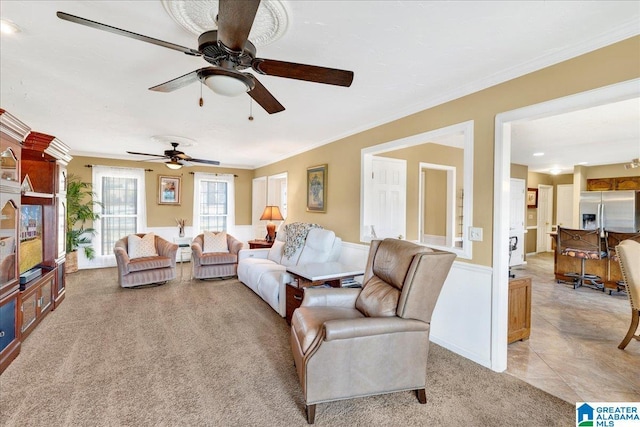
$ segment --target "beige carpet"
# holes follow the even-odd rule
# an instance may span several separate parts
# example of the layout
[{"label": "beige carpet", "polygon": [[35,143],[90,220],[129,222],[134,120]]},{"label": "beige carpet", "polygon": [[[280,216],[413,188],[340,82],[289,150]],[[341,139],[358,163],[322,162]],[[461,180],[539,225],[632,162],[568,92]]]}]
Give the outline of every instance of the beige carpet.
[{"label": "beige carpet", "polygon": [[[21,353],[0,377],[0,425],[5,426],[119,426],[275,426],[306,425],[303,398],[291,357],[286,322],[250,290],[236,280],[212,281],[174,281],[160,287],[131,290],[118,288],[115,269],[81,271],[68,277],[67,299],[39,325],[23,344]],[[316,426],[575,426],[575,407],[506,374],[497,374],[432,343],[427,374],[427,405],[419,405],[414,393],[408,392],[317,405]]]}]

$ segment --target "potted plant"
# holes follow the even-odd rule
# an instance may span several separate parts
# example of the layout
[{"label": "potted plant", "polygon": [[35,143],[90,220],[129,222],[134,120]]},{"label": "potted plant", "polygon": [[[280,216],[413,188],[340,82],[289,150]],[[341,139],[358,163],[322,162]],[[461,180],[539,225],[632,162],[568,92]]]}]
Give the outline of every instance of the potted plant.
[{"label": "potted plant", "polygon": [[66,199],[67,201],[66,224],[66,265],[65,272],[72,273],[78,270],[77,255],[78,248],[82,247],[87,258],[92,260],[95,256],[95,251],[91,244],[92,238],[96,233],[95,228],[84,228],[86,222],[96,220],[100,218],[99,214],[93,211],[95,206],[103,206],[100,202],[94,199],[95,193],[93,192],[91,183],[83,182],[79,176],[71,174],[67,177]]}]

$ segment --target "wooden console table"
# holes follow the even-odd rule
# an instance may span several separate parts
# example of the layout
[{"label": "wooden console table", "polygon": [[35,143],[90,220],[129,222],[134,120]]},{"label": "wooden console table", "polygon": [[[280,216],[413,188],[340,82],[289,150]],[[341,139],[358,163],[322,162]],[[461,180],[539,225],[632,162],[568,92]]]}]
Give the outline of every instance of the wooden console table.
[{"label": "wooden console table", "polygon": [[525,340],[529,338],[531,326],[531,277],[520,277],[509,280],[508,313],[508,344],[520,340]]},{"label": "wooden console table", "polygon": [[354,283],[353,277],[364,274],[364,269],[345,265],[337,262],[329,262],[327,263],[314,263],[297,266],[287,267],[287,271],[293,276],[293,280],[286,285],[286,320],[289,325],[294,311],[301,305],[304,294],[304,289],[310,287],[328,285],[332,287],[338,287],[347,286]]}]

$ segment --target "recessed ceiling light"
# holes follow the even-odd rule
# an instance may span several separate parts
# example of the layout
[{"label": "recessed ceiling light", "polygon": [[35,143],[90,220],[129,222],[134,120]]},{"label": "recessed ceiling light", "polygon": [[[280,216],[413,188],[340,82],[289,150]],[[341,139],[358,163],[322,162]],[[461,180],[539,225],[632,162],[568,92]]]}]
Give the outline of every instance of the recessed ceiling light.
[{"label": "recessed ceiling light", "polygon": [[586,162],[579,162],[578,165],[585,165],[589,163],[585,161]]},{"label": "recessed ceiling light", "polygon": [[0,19],[0,32],[4,34],[12,34],[17,33],[21,31],[20,27],[11,21],[6,19]]},{"label": "recessed ceiling light", "polygon": [[552,169],[548,172],[553,175],[557,175],[561,173],[561,170],[559,169]]},{"label": "recessed ceiling light", "polygon": [[533,153],[533,156],[537,157],[544,156],[544,152],[535,152],[537,153]]}]

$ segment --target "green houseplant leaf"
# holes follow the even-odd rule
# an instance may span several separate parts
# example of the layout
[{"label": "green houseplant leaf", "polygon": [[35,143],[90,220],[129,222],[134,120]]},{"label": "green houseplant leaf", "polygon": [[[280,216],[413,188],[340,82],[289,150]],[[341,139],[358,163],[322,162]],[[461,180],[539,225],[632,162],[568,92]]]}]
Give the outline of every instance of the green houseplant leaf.
[{"label": "green houseplant leaf", "polygon": [[93,227],[85,228],[86,221],[94,221],[100,218],[100,215],[93,210],[97,206],[102,206],[101,202],[95,200],[95,193],[92,189],[91,183],[83,182],[79,176],[71,174],[67,177],[66,201],[67,199],[66,232],[66,252],[71,253],[81,247],[89,260],[95,258],[95,250],[91,245],[92,237],[96,235],[96,231]]}]

